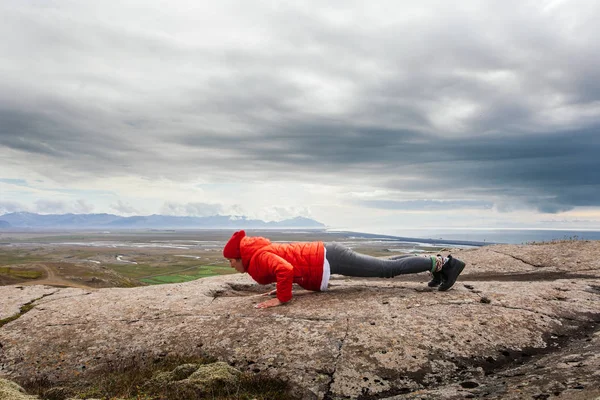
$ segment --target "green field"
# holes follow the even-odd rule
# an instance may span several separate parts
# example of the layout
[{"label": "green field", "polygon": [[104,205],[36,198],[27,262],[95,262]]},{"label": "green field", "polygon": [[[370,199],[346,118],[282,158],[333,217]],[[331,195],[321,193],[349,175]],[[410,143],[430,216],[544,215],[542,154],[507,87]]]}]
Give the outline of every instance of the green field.
[{"label": "green field", "polygon": [[112,264],[108,266],[119,274],[139,281],[148,284],[157,284],[185,282],[197,279],[211,276],[235,273],[235,271],[227,266],[203,265],[190,265],[187,263],[177,263],[179,264],[157,265],[148,264],[124,265]]},{"label": "green field", "polygon": [[221,268],[210,266],[199,266],[199,267],[180,273],[176,273],[165,275],[159,275],[140,279],[140,281],[149,284],[177,283],[190,281],[202,278],[213,276],[235,273],[235,271],[230,268]]},{"label": "green field", "polygon": [[22,250],[0,250],[0,266],[8,266],[18,264],[29,264],[37,262],[43,259],[34,255],[31,249],[24,249]]},{"label": "green field", "polygon": [[5,275],[11,277],[23,279],[38,279],[43,276],[43,272],[36,270],[22,269],[7,267],[0,267],[0,275]]}]

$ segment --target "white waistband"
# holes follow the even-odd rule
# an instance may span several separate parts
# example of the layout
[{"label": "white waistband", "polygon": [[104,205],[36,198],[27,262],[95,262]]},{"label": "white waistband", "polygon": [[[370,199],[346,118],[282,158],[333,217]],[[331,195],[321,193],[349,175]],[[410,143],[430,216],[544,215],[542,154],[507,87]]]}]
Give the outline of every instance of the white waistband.
[{"label": "white waistband", "polygon": [[330,273],[331,269],[330,270],[330,265],[326,257],[326,250],[324,247],[324,256],[323,271],[321,283],[320,290],[323,291],[327,290],[330,277]]}]

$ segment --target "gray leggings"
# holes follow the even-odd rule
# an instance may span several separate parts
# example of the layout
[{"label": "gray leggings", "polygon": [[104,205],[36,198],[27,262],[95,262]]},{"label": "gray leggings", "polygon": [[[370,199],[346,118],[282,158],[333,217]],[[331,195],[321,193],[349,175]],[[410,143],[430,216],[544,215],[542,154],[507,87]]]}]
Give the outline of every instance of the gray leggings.
[{"label": "gray leggings", "polygon": [[382,259],[358,253],[338,243],[325,244],[326,252],[326,257],[330,265],[331,270],[331,274],[337,274],[356,277],[371,277],[390,278],[402,274],[408,274],[429,271],[432,269],[432,261],[431,257],[416,256],[409,255],[397,256],[390,259]]}]

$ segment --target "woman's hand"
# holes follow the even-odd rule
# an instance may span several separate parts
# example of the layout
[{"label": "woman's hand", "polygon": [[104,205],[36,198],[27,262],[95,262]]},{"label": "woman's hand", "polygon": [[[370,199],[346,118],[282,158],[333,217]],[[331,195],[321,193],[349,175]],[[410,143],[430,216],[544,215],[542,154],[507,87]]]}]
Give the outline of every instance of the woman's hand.
[{"label": "woman's hand", "polygon": [[281,305],[282,304],[284,304],[276,298],[274,298],[261,303],[255,305],[254,307],[259,309],[273,307]]}]

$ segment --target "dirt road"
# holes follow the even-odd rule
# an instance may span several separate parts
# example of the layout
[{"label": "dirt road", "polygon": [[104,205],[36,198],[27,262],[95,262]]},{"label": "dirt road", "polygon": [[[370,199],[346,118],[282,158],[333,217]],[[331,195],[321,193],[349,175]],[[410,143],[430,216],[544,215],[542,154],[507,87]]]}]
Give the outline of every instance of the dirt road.
[{"label": "dirt road", "polygon": [[18,284],[20,285],[26,286],[31,285],[42,285],[62,287],[71,287],[85,289],[93,289],[92,287],[76,282],[65,279],[57,275],[55,271],[51,268],[44,264],[39,264],[39,266],[43,268],[46,274],[46,276],[42,278],[34,280],[31,280],[24,282]]}]

